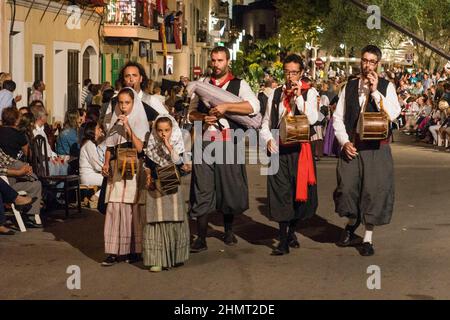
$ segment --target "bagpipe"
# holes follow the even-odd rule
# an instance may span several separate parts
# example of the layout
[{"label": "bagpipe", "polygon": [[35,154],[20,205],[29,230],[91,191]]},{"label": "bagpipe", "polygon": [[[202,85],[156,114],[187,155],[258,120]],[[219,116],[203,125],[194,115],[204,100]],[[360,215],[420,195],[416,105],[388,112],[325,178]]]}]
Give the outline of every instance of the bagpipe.
[{"label": "bagpipe", "polygon": [[[244,101],[237,96],[218,87],[208,83],[200,81],[193,81],[188,84],[187,89],[188,96],[191,96],[195,93],[207,108],[211,109],[221,104],[228,103],[238,103]],[[262,118],[261,112],[255,115],[242,115],[230,113],[226,113],[225,117],[231,120],[246,129],[260,129]]]}]

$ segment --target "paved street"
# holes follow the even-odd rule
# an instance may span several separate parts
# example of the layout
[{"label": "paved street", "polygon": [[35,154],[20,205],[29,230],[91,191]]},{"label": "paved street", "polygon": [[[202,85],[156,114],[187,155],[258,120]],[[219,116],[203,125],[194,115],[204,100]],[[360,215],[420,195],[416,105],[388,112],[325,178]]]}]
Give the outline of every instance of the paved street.
[{"label": "paved street", "polygon": [[[239,241],[237,247],[227,247],[220,240],[223,228],[220,217],[215,216],[210,224],[207,252],[193,255],[185,266],[156,274],[148,272],[142,265],[119,264],[106,269],[99,265],[103,258],[103,215],[87,210],[65,221],[49,220],[44,230],[29,229],[26,233],[0,238],[0,299],[300,299],[450,299],[450,251],[448,247],[450,240],[450,154],[413,143],[411,137],[401,137],[401,141],[393,144],[396,173],[396,205],[392,223],[374,231],[375,257],[361,257],[356,248],[339,248],[334,244],[346,222],[335,214],[332,193],[335,186],[335,159],[326,158],[318,163],[320,205],[317,217],[297,228],[302,247],[285,256],[275,257],[269,255],[277,234],[276,226],[265,217],[265,178],[259,175],[259,166],[249,166],[250,210],[236,221],[235,231]],[[81,267],[81,290],[68,290],[66,286],[67,268],[70,264]],[[369,290],[366,285],[369,265],[378,265],[381,270],[381,290]]]}]

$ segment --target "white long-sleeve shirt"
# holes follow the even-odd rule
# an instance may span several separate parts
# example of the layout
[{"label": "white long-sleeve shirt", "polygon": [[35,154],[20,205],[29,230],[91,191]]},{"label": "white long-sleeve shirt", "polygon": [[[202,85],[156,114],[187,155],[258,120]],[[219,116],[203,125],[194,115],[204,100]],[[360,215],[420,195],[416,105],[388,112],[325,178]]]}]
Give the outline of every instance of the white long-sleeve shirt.
[{"label": "white long-sleeve shirt", "polygon": [[[295,103],[298,110],[306,115],[311,125],[318,121],[318,111],[317,98],[319,94],[315,88],[310,88],[307,94],[306,104],[302,95],[295,98]],[[265,143],[274,138],[271,132],[272,125],[270,122],[271,116],[272,106],[275,90],[274,90],[269,97],[265,114],[262,123],[262,127],[260,133],[261,138],[265,141]],[[284,97],[284,93],[281,94],[280,102],[278,107],[279,111],[279,116],[280,122],[285,112],[285,108],[283,102]],[[291,115],[294,115],[295,109],[291,110]]]},{"label": "white long-sleeve shirt", "polygon": [[100,159],[97,146],[91,141],[87,141],[81,148],[80,152],[79,161],[80,183],[86,185],[102,185],[103,176],[101,174],[103,163]]},{"label": "white long-sleeve shirt", "polygon": [[158,98],[153,95],[150,95],[145,93],[141,90],[142,91],[139,91],[138,95],[141,100],[141,101],[145,103],[151,107],[161,115],[164,114],[168,114],[168,110],[167,109],[164,105]]},{"label": "white long-sleeve shirt", "polygon": [[[401,109],[398,99],[395,87],[392,83],[389,83],[387,89],[386,96],[383,96],[378,90],[372,93],[371,94],[377,106],[378,110],[380,110],[380,102],[383,101],[383,109],[388,115],[391,121],[395,120],[399,116]],[[346,131],[344,120],[344,113],[346,101],[345,100],[345,94],[346,86],[344,86],[339,96],[339,100],[337,104],[336,109],[333,115],[333,126],[335,130],[335,135],[341,147],[345,145],[345,143],[350,142],[349,137]],[[361,112],[364,112],[363,107],[366,101],[367,96],[370,91],[369,87],[359,80],[359,101],[361,108]]]},{"label": "white long-sleeve shirt", "polygon": [[48,142],[48,139],[43,126],[40,127],[36,125],[35,128],[34,130],[33,128],[33,135],[35,138],[38,134],[39,135],[43,136],[46,142],[47,154],[48,157],[52,158],[57,157],[57,155],[51,148],[51,147]]},{"label": "white long-sleeve shirt", "polygon": [[[244,101],[249,102],[253,110],[253,112],[249,115],[257,115],[260,111],[260,105],[259,101],[249,85],[245,80],[241,80],[240,84],[239,97]],[[191,98],[190,106],[189,108],[189,112],[197,111],[198,109],[199,97],[194,94]],[[217,121],[225,128],[230,128],[229,121],[225,118],[221,118]],[[211,126],[207,129],[214,131],[219,128],[215,126]],[[229,82],[222,87],[223,90],[226,90],[229,84]],[[206,79],[201,80],[209,83],[210,78],[206,78]]]}]

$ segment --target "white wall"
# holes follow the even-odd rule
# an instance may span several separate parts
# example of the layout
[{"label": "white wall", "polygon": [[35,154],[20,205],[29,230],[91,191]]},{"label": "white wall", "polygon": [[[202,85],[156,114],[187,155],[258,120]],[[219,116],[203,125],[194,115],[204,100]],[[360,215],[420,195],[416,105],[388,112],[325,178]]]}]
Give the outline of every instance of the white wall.
[{"label": "white wall", "polygon": [[[24,22],[20,21],[15,21],[14,26],[14,31],[18,32],[13,38],[13,59],[11,72],[13,81],[16,83],[16,95],[22,95],[22,100],[18,105],[26,104],[27,93],[26,89],[25,80],[25,58],[24,54],[25,50],[25,45],[24,41],[25,37],[24,32]],[[8,25],[11,23],[8,21]]]}]

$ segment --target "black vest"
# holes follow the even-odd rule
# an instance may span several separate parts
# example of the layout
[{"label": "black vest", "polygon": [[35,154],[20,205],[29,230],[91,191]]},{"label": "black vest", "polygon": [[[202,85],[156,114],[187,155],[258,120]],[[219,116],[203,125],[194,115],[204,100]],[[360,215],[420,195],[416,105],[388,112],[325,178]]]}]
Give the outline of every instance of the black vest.
[{"label": "black vest", "polygon": [[[350,136],[355,132],[361,110],[361,107],[359,101],[359,78],[353,79],[348,82],[345,88],[345,103],[344,122],[347,134]],[[386,96],[389,81],[379,77],[377,90],[384,96]],[[369,102],[366,111],[369,112],[379,112],[379,111],[373,98],[372,95],[369,95]]]}]

